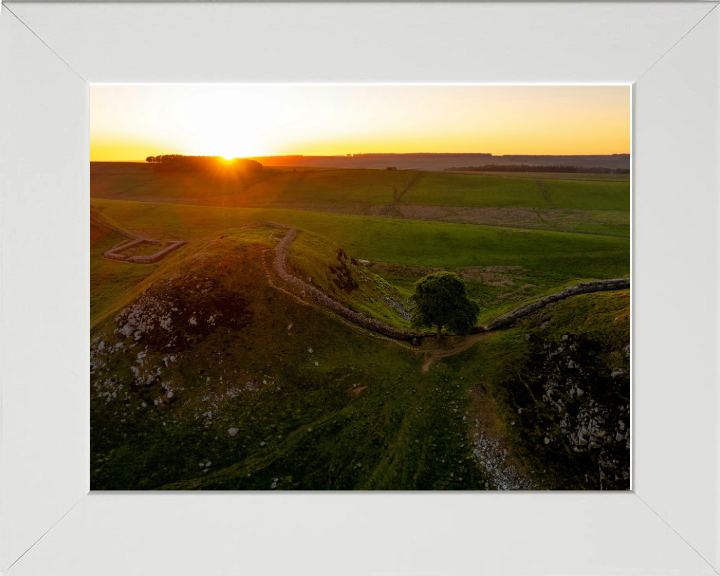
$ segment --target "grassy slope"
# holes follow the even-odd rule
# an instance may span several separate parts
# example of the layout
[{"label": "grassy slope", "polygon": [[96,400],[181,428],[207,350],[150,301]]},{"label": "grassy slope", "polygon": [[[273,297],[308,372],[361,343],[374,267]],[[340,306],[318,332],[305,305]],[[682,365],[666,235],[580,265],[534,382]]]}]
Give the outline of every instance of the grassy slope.
[{"label": "grassy slope", "polygon": [[[187,248],[183,246],[157,263],[142,265],[113,261],[102,258],[103,253],[127,239],[91,221],[91,241],[90,260],[91,276],[90,289],[91,329],[121,304],[129,302],[138,294],[138,285],[156,271],[166,269],[182,256]],[[152,250],[156,251],[160,248],[155,246]]]},{"label": "grassy slope", "polygon": [[239,178],[215,177],[211,175],[186,173],[154,173],[145,171],[98,173],[91,175],[92,197],[127,200],[173,201],[228,206],[265,205],[294,203],[345,204],[386,204],[393,201],[394,194],[401,192],[417,172],[403,171],[306,169],[295,172],[284,170],[265,169],[262,173]]},{"label": "grassy slope", "polygon": [[391,303],[396,303],[406,310],[409,305],[407,292],[392,285],[360,264],[356,259],[348,255],[338,246],[331,243],[326,239],[303,230],[299,230],[296,239],[289,248],[286,261],[288,270],[293,274],[317,287],[337,301],[351,309],[395,327],[410,329],[410,323]]},{"label": "grassy slope", "polygon": [[[155,489],[163,487],[205,489],[270,489],[277,477],[277,489],[476,489],[484,486],[485,479],[466,459],[470,454],[463,421],[455,409],[463,406],[470,383],[447,371],[421,372],[422,357],[388,342],[364,337],[313,308],[302,306],[265,283],[259,255],[278,241],[270,236],[271,229],[260,227],[235,232],[222,240],[193,244],[166,269],[157,269],[134,287],[150,327],[138,341],[113,332],[120,325],[112,314],[91,331],[104,345],[94,344],[96,369],[91,378],[91,484],[93,489]],[[169,315],[173,338],[159,327],[159,318]],[[146,381],[140,383],[131,372],[134,366]],[[239,431],[233,438],[227,433],[231,426]],[[172,354],[176,361],[162,362]]]}]

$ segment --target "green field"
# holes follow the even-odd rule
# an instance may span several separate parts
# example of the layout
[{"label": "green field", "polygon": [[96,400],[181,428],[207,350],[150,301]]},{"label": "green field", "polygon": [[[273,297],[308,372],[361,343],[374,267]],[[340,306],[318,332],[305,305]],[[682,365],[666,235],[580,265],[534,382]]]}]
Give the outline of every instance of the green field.
[{"label": "green field", "polygon": [[543,182],[547,189],[551,202],[555,207],[572,209],[593,210],[607,210],[630,211],[630,194],[629,183],[560,181],[556,180],[548,180]]},{"label": "green field", "polygon": [[153,232],[162,239],[169,238],[193,239],[210,238],[227,230],[257,221],[271,221],[303,228],[327,238],[358,258],[416,266],[430,266],[450,269],[465,266],[520,265],[577,278],[606,278],[627,275],[629,271],[629,239],[492,227],[475,226],[331,214],[294,210],[225,208],[173,204],[124,202],[95,199],[92,203],[102,214],[123,222],[129,228],[143,234]]},{"label": "green field", "polygon": [[619,210],[630,211],[630,193],[629,182],[608,182],[557,180],[544,179],[540,182],[526,178],[513,178],[498,176],[434,173],[424,173],[402,198],[402,204],[409,204],[478,207],[525,207],[593,210]]},{"label": "green field", "polygon": [[110,172],[93,174],[93,197],[112,199],[141,200],[211,204],[226,206],[264,205],[297,203],[306,204],[386,204],[393,201],[395,194],[400,194],[417,172],[405,171],[302,169],[296,172],[285,169],[266,169],[259,175],[254,174],[245,178],[214,178],[205,174],[171,172],[167,173],[143,172],[138,171],[125,173]]},{"label": "green field", "polygon": [[93,163],[91,185],[93,198],[162,203],[228,207],[277,208],[341,214],[543,230],[629,237],[629,215],[630,197],[629,182],[564,180],[545,177],[534,179],[497,175],[357,169],[299,168],[267,168],[260,173],[230,178],[211,174],[171,173],[155,172],[152,166],[135,163]]},{"label": "green field", "polygon": [[550,207],[544,199],[536,182],[526,179],[517,179],[497,177],[428,172],[423,174],[400,201],[405,204],[437,205],[479,207]]},{"label": "green field", "polygon": [[455,171],[451,170],[448,172],[478,175],[484,175],[496,177],[519,178],[561,180],[594,181],[623,182],[630,182],[630,174],[603,174],[581,173],[538,172],[511,172],[475,171]]},{"label": "green field", "polygon": [[339,203],[362,204],[386,204],[394,201],[394,196],[403,191],[417,173],[413,171],[392,171],[343,169],[335,170],[302,171],[297,173],[284,173],[266,181],[251,186],[245,193],[246,200],[249,204],[278,203],[302,203],[314,204]]},{"label": "green field", "polygon": [[[414,281],[441,268],[458,274],[481,309],[478,324],[582,281],[630,276],[629,183],[521,178],[422,172],[376,170],[270,170],[245,181],[219,182],[206,175],[157,173],[141,164],[97,166],[91,180],[91,215],[128,234],[159,240],[189,241],[156,264],[140,265],[103,259],[103,253],[127,239],[98,222],[91,221],[91,485],[93,489],[389,490],[488,489],[625,489],[625,439],[603,443],[601,462],[618,462],[598,476],[599,439],[623,437],[629,394],[629,290],[576,296],[541,309],[508,328],[494,333],[423,338],[419,347],[385,338],[334,316],[272,273],[273,250],[287,231],[255,222],[276,222],[299,230],[287,254],[288,271],[351,309],[395,327],[407,328]],[[598,407],[605,427],[589,435],[584,414]],[[335,212],[395,204],[377,217]],[[568,414],[557,411],[554,398],[562,398]],[[467,224],[440,219],[467,218]],[[444,215],[441,206],[458,208]]]}]

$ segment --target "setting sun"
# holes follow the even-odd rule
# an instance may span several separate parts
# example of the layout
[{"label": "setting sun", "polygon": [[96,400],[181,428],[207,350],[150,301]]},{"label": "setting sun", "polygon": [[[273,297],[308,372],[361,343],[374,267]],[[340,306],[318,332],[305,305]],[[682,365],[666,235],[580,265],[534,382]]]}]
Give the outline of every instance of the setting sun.
[{"label": "setting sun", "polygon": [[345,155],[349,153],[468,152],[487,152],[495,154],[610,154],[630,151],[630,99],[628,86],[444,86],[362,85],[188,85],[180,86],[91,86],[91,160],[139,160],[151,155],[174,153],[197,155],[218,155],[227,158],[274,155]]}]

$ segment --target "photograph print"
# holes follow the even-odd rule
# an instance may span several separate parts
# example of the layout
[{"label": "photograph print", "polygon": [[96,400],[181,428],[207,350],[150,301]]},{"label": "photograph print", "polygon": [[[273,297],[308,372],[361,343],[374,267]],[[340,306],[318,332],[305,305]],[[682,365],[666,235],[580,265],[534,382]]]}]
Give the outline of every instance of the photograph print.
[{"label": "photograph print", "polygon": [[377,490],[424,491],[447,490],[631,490],[631,406],[630,366],[631,88],[626,85],[99,85],[90,87],[90,426],[91,490]]}]

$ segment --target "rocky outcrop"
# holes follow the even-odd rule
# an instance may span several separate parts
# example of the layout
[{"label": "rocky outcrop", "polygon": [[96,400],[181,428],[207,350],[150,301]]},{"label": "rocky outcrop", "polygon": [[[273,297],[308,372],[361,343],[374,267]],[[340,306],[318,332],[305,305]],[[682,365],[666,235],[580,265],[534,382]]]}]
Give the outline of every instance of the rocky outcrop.
[{"label": "rocky outcrop", "polygon": [[[515,419],[540,441],[539,432],[544,434],[542,451],[549,453],[554,452],[555,456],[547,457],[548,462],[563,458],[573,461],[576,470],[585,469],[585,486],[591,488],[605,490],[629,490],[630,468],[630,408],[629,401],[630,381],[625,368],[606,364],[598,353],[603,345],[587,337],[567,334],[558,342],[542,339],[538,342],[534,340],[535,360],[529,371],[525,385],[537,395],[538,403],[526,403]],[[620,359],[617,350],[614,357]]]}]

